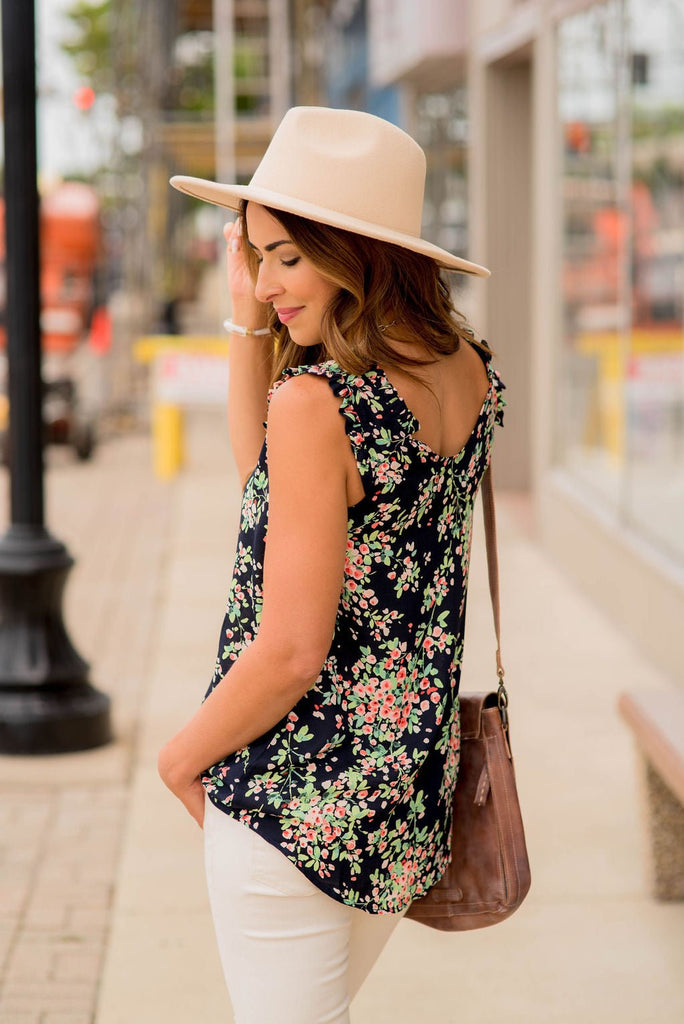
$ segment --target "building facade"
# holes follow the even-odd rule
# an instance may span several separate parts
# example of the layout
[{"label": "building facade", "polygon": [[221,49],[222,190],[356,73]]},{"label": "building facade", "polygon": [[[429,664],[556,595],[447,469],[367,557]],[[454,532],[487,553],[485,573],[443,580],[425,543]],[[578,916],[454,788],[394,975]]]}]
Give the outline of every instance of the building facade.
[{"label": "building facade", "polygon": [[462,301],[475,326],[495,348],[510,397],[507,426],[500,439],[496,470],[499,485],[530,492],[538,535],[562,564],[659,664],[684,683],[684,670],[675,641],[684,613],[684,0],[429,0],[427,7],[397,0],[370,0],[370,66],[377,85],[401,88],[408,127],[428,146],[427,232],[452,232],[450,246],[493,269],[489,281],[469,283]]},{"label": "building facade", "polygon": [[[250,180],[276,127],[289,104],[290,85],[289,10],[286,0],[165,0],[157,6],[131,0],[129,6],[138,12],[132,24],[139,27],[142,43],[137,49],[140,81],[152,83],[145,89],[147,117],[143,160],[146,181],[144,195],[146,256],[137,276],[156,307],[192,310],[191,322],[186,318],[180,326],[206,331],[226,310],[211,298],[211,309],[200,290],[207,267],[215,261],[215,242],[223,215],[220,210],[196,204],[194,211],[186,197],[169,189],[168,178],[177,173],[244,182]],[[168,329],[163,321],[155,323],[155,308],[149,310],[147,327]]]}]

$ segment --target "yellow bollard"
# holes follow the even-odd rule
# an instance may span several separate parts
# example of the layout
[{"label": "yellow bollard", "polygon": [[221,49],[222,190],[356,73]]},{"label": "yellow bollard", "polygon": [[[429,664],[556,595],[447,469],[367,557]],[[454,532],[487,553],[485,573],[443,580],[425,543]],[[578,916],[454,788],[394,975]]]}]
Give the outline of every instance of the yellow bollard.
[{"label": "yellow bollard", "polygon": [[168,403],[158,402],[154,404],[152,415],[154,470],[155,474],[158,478],[166,480],[174,477],[184,462],[183,439],[183,410],[177,405]]},{"label": "yellow bollard", "polygon": [[[203,335],[152,335],[138,338],[133,347],[133,355],[136,362],[153,366],[151,385],[152,407],[153,471],[159,479],[172,479],[185,462],[183,403],[186,399],[184,388],[188,383],[177,379],[171,367],[170,379],[162,372],[164,359],[175,354],[182,355],[214,356],[225,362],[228,351],[228,340],[225,336]],[[0,421],[3,410],[0,405]]]}]

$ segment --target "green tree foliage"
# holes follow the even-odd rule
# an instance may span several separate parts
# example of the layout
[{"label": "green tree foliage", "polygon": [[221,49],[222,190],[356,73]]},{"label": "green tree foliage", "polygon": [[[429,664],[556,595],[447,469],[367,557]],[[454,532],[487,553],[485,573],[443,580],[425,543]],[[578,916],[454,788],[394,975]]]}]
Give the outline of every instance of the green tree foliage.
[{"label": "green tree foliage", "polygon": [[113,21],[112,0],[77,0],[64,12],[71,24],[72,30],[71,38],[61,43],[61,47],[72,59],[77,71],[97,93],[114,93],[114,75],[112,45],[112,27]]}]

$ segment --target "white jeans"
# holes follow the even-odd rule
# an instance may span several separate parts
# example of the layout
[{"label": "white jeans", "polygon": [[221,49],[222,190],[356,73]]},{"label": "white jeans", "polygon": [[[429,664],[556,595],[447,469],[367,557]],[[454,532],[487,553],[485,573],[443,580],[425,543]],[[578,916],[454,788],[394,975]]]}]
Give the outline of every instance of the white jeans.
[{"label": "white jeans", "polygon": [[206,872],[210,902],[222,964],[237,1024],[348,1024],[350,1003],[404,913],[376,915],[339,903],[317,888],[279,851],[251,829],[215,807],[207,797],[204,824]]}]

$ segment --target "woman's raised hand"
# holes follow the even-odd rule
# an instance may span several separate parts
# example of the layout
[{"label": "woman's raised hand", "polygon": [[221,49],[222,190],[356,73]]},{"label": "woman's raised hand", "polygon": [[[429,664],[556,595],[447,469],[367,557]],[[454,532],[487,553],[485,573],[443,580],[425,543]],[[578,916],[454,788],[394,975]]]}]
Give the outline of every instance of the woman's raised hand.
[{"label": "woman's raised hand", "polygon": [[241,231],[241,221],[237,221],[225,224],[223,231],[227,244],[227,281],[232,303],[232,318],[235,322],[248,327],[261,327],[267,325],[268,315],[268,307],[257,300],[254,293],[255,287],[249,270],[244,240]]}]

